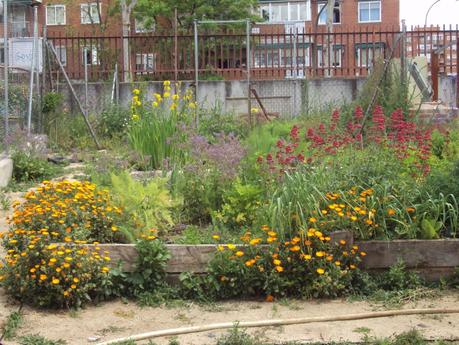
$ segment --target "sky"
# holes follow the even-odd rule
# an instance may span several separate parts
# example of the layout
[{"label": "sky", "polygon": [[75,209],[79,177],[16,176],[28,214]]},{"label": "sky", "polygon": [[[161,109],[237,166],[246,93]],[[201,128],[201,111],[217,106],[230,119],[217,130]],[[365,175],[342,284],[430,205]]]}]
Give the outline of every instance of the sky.
[{"label": "sky", "polygon": [[[455,0],[441,0],[434,5],[429,13],[427,21],[428,25],[448,24],[459,25],[459,1]],[[427,9],[437,0],[400,0],[400,20],[405,19],[408,26],[415,25],[424,25]]]}]

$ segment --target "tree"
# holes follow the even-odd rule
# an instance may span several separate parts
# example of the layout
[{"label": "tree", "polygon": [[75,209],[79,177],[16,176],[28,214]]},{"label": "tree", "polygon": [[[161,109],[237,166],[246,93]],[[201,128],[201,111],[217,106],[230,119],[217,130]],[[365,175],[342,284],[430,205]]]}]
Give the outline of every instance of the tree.
[{"label": "tree", "polygon": [[258,3],[258,0],[159,0],[138,0],[137,5],[134,9],[134,15],[137,19],[144,20],[147,25],[155,21],[157,25],[171,28],[174,24],[174,12],[177,7],[177,22],[180,29],[191,29],[194,19],[203,20],[234,20],[250,18],[251,19],[259,18],[253,14],[253,10]]}]

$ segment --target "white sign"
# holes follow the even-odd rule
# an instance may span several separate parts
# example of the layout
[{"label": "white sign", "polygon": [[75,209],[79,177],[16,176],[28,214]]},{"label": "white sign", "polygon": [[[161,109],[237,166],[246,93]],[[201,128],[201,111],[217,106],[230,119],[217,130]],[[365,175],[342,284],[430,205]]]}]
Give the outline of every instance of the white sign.
[{"label": "white sign", "polygon": [[[33,38],[11,38],[9,41],[9,61],[10,67],[23,69],[27,70],[31,70],[32,62]],[[43,53],[42,55],[43,42],[42,38],[38,38],[38,60],[36,57],[35,65],[38,69],[41,74],[42,71],[43,63],[42,59]]]}]

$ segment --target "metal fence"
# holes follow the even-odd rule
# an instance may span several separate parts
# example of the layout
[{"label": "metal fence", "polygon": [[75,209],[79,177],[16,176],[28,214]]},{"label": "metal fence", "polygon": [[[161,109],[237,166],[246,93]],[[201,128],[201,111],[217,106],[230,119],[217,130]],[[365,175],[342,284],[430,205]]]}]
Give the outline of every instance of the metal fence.
[{"label": "metal fence", "polygon": [[[390,30],[386,31],[342,31],[333,33],[292,30],[279,33],[252,33],[250,37],[251,78],[256,80],[300,78],[321,78],[325,76],[342,77],[358,77],[368,75],[376,59],[389,56],[413,58],[419,56],[425,56],[429,66],[432,52],[443,47],[443,51],[439,55],[440,73],[457,75],[459,30],[457,26],[446,28],[433,27],[413,29],[406,32]],[[129,74],[133,80],[163,80],[168,79],[191,80],[195,74],[194,47],[193,34],[139,34],[126,37],[54,34],[50,33],[47,38],[54,46],[71,79],[84,79],[84,61],[87,60],[90,80],[110,80],[117,64],[120,81]],[[199,33],[198,40],[199,51],[198,55],[200,79],[210,79],[243,80],[247,78],[246,59],[246,32],[227,31],[227,32]],[[128,42],[130,66],[128,71],[124,66],[122,50],[124,42]]]}]

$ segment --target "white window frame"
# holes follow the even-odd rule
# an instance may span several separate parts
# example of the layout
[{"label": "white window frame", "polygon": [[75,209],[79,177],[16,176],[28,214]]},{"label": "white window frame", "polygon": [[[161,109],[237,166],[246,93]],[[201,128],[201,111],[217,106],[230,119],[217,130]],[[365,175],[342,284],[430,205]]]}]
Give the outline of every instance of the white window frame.
[{"label": "white window frame", "polygon": [[66,46],[60,45],[56,46],[54,46],[56,53],[60,61],[63,66],[67,66],[67,51]]},{"label": "white window frame", "polygon": [[[375,52],[384,56],[384,51],[385,47],[383,46],[379,46],[375,47],[371,46],[368,46],[364,48],[362,47],[357,47],[356,50],[356,57],[357,67],[366,68],[370,68],[373,66],[373,62],[375,58]],[[367,59],[366,63],[362,63],[362,56],[363,56]],[[366,52],[362,55],[362,51]],[[366,51],[368,50],[368,54]]]},{"label": "white window frame", "polygon": [[330,67],[326,67],[323,58],[323,46],[318,46],[317,49],[317,64],[319,68],[332,68],[330,69],[337,68],[342,68],[342,60],[344,53],[344,46],[340,45],[336,46],[334,45],[332,49],[333,53],[335,57],[338,57],[338,61],[334,61]]},{"label": "white window frame", "polygon": [[[51,26],[66,25],[66,6],[61,4],[50,4],[45,7],[46,9],[45,18],[46,16],[46,24],[47,26]],[[62,8],[63,10],[63,22],[61,23],[56,22],[54,23],[50,23],[48,19],[48,11],[52,9],[54,11],[55,19],[57,19],[57,10],[58,8]]]},{"label": "white window frame", "polygon": [[[135,56],[136,74],[145,74],[150,72],[154,72],[156,69],[156,61],[157,57],[155,53],[136,53]],[[149,65],[149,58],[153,59],[152,60],[151,63],[151,67],[147,66]],[[138,69],[137,66],[139,66],[140,64],[143,68]],[[142,62],[138,63],[138,59],[142,60],[140,61]]]},{"label": "white window frame", "polygon": [[100,65],[99,53],[98,50],[99,50],[97,46],[93,45],[94,46],[83,46],[82,49],[82,64],[84,67],[85,61],[85,52],[89,50],[91,51],[91,57],[90,61],[87,61],[87,65],[89,66],[93,66]]},{"label": "white window frame", "polygon": [[[358,23],[378,23],[382,22],[382,4],[381,0],[373,0],[371,1],[359,1],[358,4],[358,15],[357,13],[358,19]],[[369,20],[367,21],[362,21],[360,15],[361,10],[361,6],[364,5],[364,4],[370,6],[372,5],[370,4],[379,4],[379,20],[372,20],[370,16],[371,15],[371,11],[369,7],[368,9],[369,13]]]},{"label": "white window frame", "polygon": [[[263,19],[263,10],[268,10],[268,19],[266,22],[270,23],[274,22],[275,23],[282,23],[296,21],[311,21],[311,0],[305,1],[297,1],[279,2],[265,3],[259,6],[259,14]],[[287,5],[287,20],[275,21],[272,20],[273,12],[273,5],[282,5],[280,4]],[[300,5],[304,4],[306,5],[306,14],[305,19],[291,19],[291,6],[296,6],[297,10],[298,18],[300,17],[299,13]]]},{"label": "white window frame", "polygon": [[[90,3],[84,3],[80,4],[80,23],[84,25],[93,24],[100,24],[100,19],[98,15],[94,18],[92,17],[91,13],[91,9],[95,6],[97,11],[97,4],[96,2],[92,2]],[[102,5],[103,4],[99,3],[99,10],[102,17]],[[89,21],[84,21],[86,15],[88,15]],[[88,9],[84,10],[85,7]]]},{"label": "white window frame", "polygon": [[[335,2],[334,11],[337,7],[339,9],[340,15],[340,21],[338,22],[333,22],[333,25],[337,25],[341,24],[342,13],[341,8],[341,3],[338,1]],[[326,3],[318,3],[318,10],[317,14],[319,14],[322,8],[326,6]],[[318,25],[326,25],[326,19],[324,22],[320,20],[320,16],[318,19]],[[338,3],[338,6],[336,6],[336,3]],[[326,14],[326,9],[324,11]]]}]

